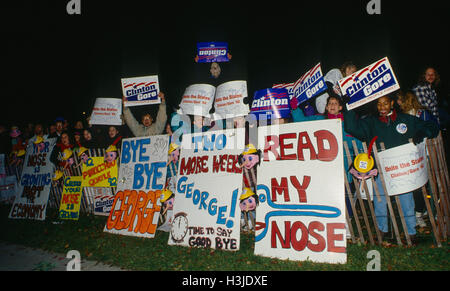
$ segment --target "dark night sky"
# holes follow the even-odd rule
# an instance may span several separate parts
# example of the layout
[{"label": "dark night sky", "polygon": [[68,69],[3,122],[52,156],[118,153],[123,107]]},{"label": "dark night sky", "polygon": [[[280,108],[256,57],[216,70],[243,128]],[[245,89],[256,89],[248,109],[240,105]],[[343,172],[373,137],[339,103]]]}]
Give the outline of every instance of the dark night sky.
[{"label": "dark night sky", "polygon": [[[161,88],[169,104],[169,111],[179,103],[184,90],[189,84],[211,82],[208,65],[193,63],[197,41],[227,41],[233,58],[230,63],[222,64],[223,74],[219,82],[240,79],[247,80],[250,98],[256,90],[267,88],[278,82],[292,82],[317,63],[321,61],[324,73],[350,59],[361,68],[388,55],[402,89],[413,86],[424,65],[434,65],[442,76],[441,97],[448,98],[449,62],[448,28],[450,16],[442,1],[430,0],[419,4],[415,2],[381,0],[381,15],[368,15],[366,11],[368,0],[346,1],[271,1],[276,5],[266,5],[264,1],[218,2],[196,1],[165,1],[157,6],[155,1],[93,1],[81,0],[82,15],[69,15],[65,12],[68,0],[16,1],[12,4],[2,4],[2,43],[6,50],[3,56],[2,67],[6,81],[3,87],[0,122],[7,125],[31,122],[50,122],[61,115],[71,120],[79,119],[83,110],[89,114],[96,97],[110,97],[121,98],[120,78],[158,74]],[[145,106],[136,110],[155,110],[154,106]]]}]

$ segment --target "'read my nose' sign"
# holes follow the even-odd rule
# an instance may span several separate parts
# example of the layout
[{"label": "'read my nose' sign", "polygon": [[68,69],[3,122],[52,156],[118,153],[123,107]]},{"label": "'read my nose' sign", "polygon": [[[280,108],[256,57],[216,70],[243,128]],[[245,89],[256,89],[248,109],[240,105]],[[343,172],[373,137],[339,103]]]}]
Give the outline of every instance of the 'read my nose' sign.
[{"label": "'read my nose' sign", "polygon": [[362,69],[343,79],[339,80],[339,84],[342,94],[350,97],[350,101],[347,104],[347,109],[350,110],[358,107],[381,97],[399,89],[400,87],[389,61],[387,57],[382,59]]}]

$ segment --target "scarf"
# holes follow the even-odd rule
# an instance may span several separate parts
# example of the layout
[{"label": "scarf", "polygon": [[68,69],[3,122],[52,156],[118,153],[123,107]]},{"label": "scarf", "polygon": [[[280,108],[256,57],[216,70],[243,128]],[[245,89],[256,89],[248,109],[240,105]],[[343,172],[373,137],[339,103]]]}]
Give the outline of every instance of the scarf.
[{"label": "scarf", "polygon": [[389,121],[395,121],[397,117],[397,113],[396,113],[395,109],[392,109],[391,113],[390,113],[386,116],[379,116],[378,119],[382,122],[388,124],[391,122]]},{"label": "scarf", "polygon": [[344,118],[342,113],[334,114],[327,113],[327,119],[338,119],[338,118],[342,120],[342,122]]}]

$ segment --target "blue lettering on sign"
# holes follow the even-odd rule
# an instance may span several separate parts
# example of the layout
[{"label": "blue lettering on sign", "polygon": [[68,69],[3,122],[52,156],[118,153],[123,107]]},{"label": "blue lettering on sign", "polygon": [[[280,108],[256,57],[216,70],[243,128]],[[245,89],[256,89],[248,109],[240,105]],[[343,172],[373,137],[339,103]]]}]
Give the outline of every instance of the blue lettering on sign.
[{"label": "blue lettering on sign", "polygon": [[212,134],[210,138],[209,135],[199,135],[192,137],[192,142],[194,145],[194,153],[198,152],[199,148],[199,144],[203,144],[203,151],[208,151],[221,150],[225,148],[226,147],[227,139],[225,134],[219,134],[216,138],[216,134]]},{"label": "blue lettering on sign", "polygon": [[146,155],[146,148],[143,147],[151,143],[151,141],[150,137],[142,139],[132,140],[123,141],[122,145],[121,164],[126,164],[131,162],[136,163],[136,161],[142,162],[146,162],[150,159],[148,155]]},{"label": "blue lettering on sign", "polygon": [[216,198],[210,198],[209,192],[198,189],[194,189],[194,183],[187,183],[188,178],[185,176],[181,176],[177,182],[177,194],[185,195],[185,199],[191,199],[193,205],[197,206],[198,204],[198,209],[206,211],[210,216],[216,217],[216,224],[224,225],[229,228],[232,228],[234,224],[235,216],[236,207],[238,199],[238,189],[234,190],[232,196],[231,194],[232,199],[231,203],[230,212],[227,212],[228,208],[228,205],[218,206],[217,204],[218,202]]},{"label": "blue lettering on sign", "polygon": [[166,162],[155,162],[150,164],[147,163],[143,164],[135,164],[134,171],[133,185],[133,189],[141,189],[144,187],[148,189],[159,190],[163,189],[163,184],[158,184],[158,179],[162,178],[163,173],[161,171],[166,168]]}]

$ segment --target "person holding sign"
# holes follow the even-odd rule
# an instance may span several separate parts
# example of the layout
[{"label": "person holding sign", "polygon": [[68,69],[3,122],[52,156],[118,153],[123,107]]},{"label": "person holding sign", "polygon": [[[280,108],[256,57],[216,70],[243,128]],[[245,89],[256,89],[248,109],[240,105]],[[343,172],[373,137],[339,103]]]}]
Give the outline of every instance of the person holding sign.
[{"label": "person holding sign", "polygon": [[[348,111],[344,108],[344,118],[346,121],[344,125],[345,130],[357,138],[368,143],[376,136],[378,136],[377,141],[379,143],[383,142],[387,150],[408,143],[411,137],[415,144],[422,142],[424,138],[434,138],[439,134],[439,129],[435,122],[421,120],[414,116],[398,112],[394,108],[394,101],[388,94],[377,99],[377,114],[363,119],[357,119],[355,112],[352,110]],[[413,192],[398,195],[404,213],[407,230],[414,245],[417,242],[416,237],[416,219],[414,205]],[[380,194],[380,201],[374,198],[375,214],[378,226],[384,237],[388,231],[388,227],[387,212],[385,196],[379,177],[376,181]],[[348,100],[348,96],[344,96],[344,99]]]},{"label": "person holding sign", "polygon": [[142,123],[141,125],[134,117],[129,107],[125,107],[125,97],[123,97],[123,116],[126,123],[132,132],[136,137],[158,135],[162,133],[165,125],[167,121],[166,106],[164,95],[161,91],[158,95],[161,101],[155,122],[153,124],[153,118],[149,113],[142,115],[141,121]]}]

